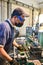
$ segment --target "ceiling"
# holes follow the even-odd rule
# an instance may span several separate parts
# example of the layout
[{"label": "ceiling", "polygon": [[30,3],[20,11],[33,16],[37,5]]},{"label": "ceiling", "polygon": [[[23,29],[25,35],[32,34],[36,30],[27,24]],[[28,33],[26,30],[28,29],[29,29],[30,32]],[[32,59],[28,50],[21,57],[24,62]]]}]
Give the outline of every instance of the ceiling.
[{"label": "ceiling", "polygon": [[43,8],[43,0],[34,0],[39,4],[39,8]]},{"label": "ceiling", "polygon": [[[32,0],[30,1],[35,1],[36,3],[41,4],[42,3],[43,5],[43,0]],[[16,1],[20,1],[23,2],[21,1],[25,2],[25,0],[18,0]],[[26,0],[28,2],[31,0]]]},{"label": "ceiling", "polygon": [[15,0],[18,1],[22,2],[31,6],[33,5],[35,7],[43,8],[43,0]]},{"label": "ceiling", "polygon": [[43,4],[43,0],[35,0],[37,3],[42,4]]}]

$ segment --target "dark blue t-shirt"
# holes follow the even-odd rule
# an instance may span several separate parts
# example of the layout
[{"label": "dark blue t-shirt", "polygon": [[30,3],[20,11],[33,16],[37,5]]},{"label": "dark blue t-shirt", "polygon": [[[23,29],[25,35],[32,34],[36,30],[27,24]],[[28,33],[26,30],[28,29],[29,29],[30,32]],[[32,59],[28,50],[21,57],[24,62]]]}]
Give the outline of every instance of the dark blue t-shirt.
[{"label": "dark blue t-shirt", "polygon": [[[10,51],[12,47],[12,43],[14,38],[14,29],[11,24],[9,25],[10,22],[8,21],[7,23],[6,21],[0,24],[0,45],[3,45],[5,50],[7,51],[5,52],[9,52]],[[8,22],[9,22],[9,23],[8,24]]]}]

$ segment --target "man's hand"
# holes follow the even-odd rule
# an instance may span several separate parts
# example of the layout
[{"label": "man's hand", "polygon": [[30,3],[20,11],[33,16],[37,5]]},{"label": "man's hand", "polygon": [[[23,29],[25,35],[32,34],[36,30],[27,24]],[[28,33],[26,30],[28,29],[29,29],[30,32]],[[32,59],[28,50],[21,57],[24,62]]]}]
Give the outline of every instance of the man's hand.
[{"label": "man's hand", "polygon": [[15,60],[13,60],[9,62],[10,64],[11,65],[19,65],[19,63]]},{"label": "man's hand", "polygon": [[20,45],[16,48],[21,51],[23,50],[23,49],[22,45]]}]

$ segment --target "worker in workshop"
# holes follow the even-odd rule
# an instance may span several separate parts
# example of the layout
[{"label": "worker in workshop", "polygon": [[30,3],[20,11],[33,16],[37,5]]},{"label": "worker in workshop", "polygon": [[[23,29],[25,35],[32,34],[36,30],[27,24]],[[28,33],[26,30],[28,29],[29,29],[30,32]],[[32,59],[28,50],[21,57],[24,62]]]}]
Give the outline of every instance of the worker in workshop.
[{"label": "worker in workshop", "polygon": [[[20,50],[22,49],[22,46],[17,44],[15,40],[14,39],[14,26],[21,27],[24,23],[26,15],[27,16],[29,16],[25,13],[24,12],[21,8],[15,8],[11,15],[11,18],[4,21],[5,22],[0,23],[0,65],[6,65],[6,59],[8,61],[10,65],[18,65],[20,64],[12,58],[8,53],[9,53],[12,47],[12,45],[15,46]],[[15,64],[15,63],[16,63],[17,64]]]}]

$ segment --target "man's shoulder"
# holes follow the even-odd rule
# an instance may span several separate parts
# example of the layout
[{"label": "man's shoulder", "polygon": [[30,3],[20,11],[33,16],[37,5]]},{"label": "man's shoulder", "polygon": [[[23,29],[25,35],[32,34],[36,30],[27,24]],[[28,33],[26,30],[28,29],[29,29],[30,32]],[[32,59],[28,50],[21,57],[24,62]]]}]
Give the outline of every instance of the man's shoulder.
[{"label": "man's shoulder", "polygon": [[0,28],[3,29],[5,29],[5,26],[3,22],[0,23]]},{"label": "man's shoulder", "polygon": [[10,31],[10,27],[8,23],[6,22],[1,22],[0,25],[0,27],[7,30],[8,31]]}]

